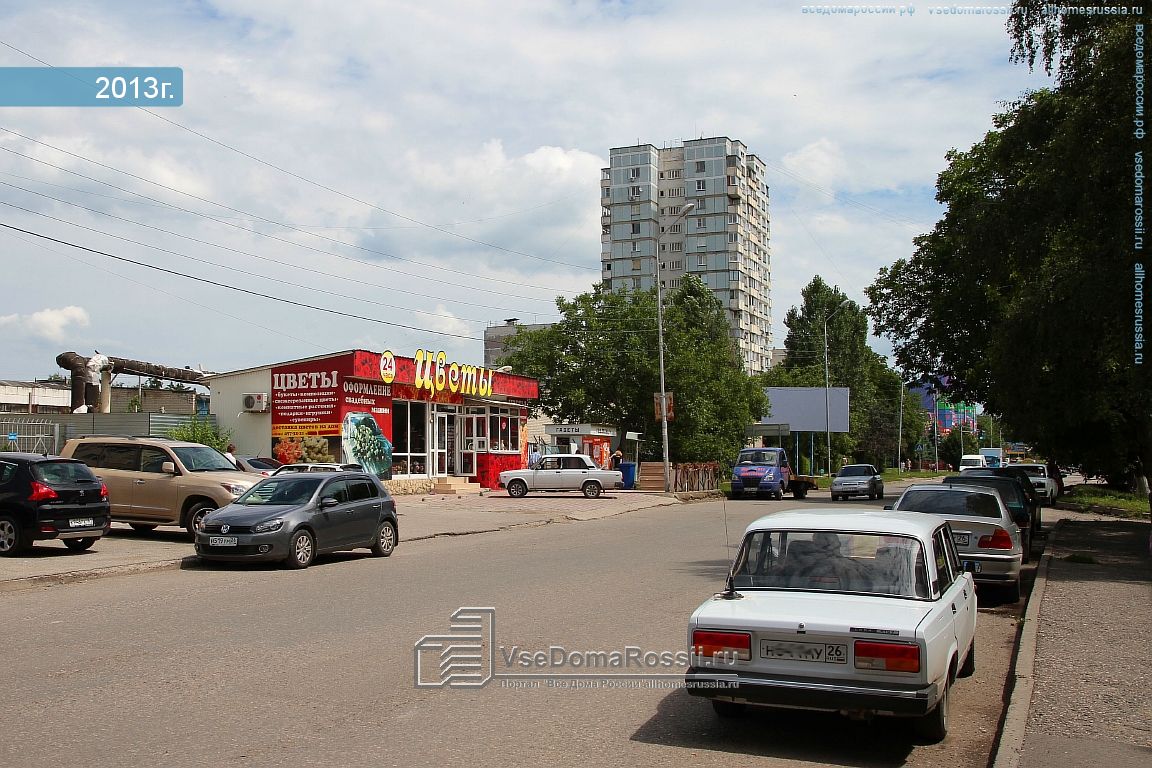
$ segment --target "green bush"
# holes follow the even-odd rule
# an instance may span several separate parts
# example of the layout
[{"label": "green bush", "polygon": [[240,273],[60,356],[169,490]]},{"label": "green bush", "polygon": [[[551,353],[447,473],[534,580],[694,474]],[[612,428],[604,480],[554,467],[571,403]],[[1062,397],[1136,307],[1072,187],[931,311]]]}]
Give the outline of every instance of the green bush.
[{"label": "green bush", "polygon": [[220,430],[214,422],[210,420],[193,417],[188,421],[167,431],[167,436],[173,439],[204,444],[224,452],[232,439],[232,430]]}]

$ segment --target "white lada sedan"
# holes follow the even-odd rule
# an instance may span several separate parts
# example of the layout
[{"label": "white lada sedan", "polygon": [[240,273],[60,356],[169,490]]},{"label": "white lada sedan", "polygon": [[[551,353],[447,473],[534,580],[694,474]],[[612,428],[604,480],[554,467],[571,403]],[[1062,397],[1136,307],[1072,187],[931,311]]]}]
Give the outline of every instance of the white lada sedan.
[{"label": "white lada sedan", "polygon": [[736,716],[747,704],[841,712],[850,716],[892,715],[912,718],[921,738],[931,742],[941,741],[947,733],[949,691],[957,678],[972,675],[975,663],[974,643],[977,608],[972,576],[962,569],[947,521],[928,515],[887,511],[817,509],[779,513],[761,518],[749,526],[723,592],[710,598],[691,615],[688,636],[691,658],[685,685],[690,694],[710,699],[719,716]]}]

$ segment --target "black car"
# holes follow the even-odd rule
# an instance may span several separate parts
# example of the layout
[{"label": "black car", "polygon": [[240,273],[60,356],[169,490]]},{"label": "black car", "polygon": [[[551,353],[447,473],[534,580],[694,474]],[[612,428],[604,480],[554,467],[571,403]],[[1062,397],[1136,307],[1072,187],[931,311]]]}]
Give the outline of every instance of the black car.
[{"label": "black car", "polygon": [[398,543],[398,526],[395,502],[385,487],[371,473],[342,472],[292,472],[272,476],[258,483],[232,503],[208,514],[196,534],[196,552],[202,559],[229,561],[256,560],[280,560],[291,568],[307,568],[317,554],[359,548],[369,548],[375,556],[386,557],[391,555]]},{"label": "black car", "polygon": [[1020,529],[1023,549],[1023,562],[1029,562],[1034,531],[1032,515],[1033,509],[1030,505],[1021,482],[1015,477],[987,475],[981,475],[971,470],[959,474],[946,477],[940,482],[947,484],[985,487],[997,490],[1014,521]]},{"label": "black car", "polygon": [[14,555],[30,547],[35,540],[61,539],[68,549],[77,551],[89,549],[110,528],[110,512],[107,487],[83,462],[56,456],[0,451],[0,556]]},{"label": "black car", "polygon": [[1011,477],[1019,481],[1028,501],[1032,518],[1032,529],[1033,535],[1038,535],[1041,531],[1043,498],[1037,491],[1032,481],[1032,477],[1024,468],[1011,466],[1001,466],[1003,467],[977,469],[964,471],[964,475]]}]

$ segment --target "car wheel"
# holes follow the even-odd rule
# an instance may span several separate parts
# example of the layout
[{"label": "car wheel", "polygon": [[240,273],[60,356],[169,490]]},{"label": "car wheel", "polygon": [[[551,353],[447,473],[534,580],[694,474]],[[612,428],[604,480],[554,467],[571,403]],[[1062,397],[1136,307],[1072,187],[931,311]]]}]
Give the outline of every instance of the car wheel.
[{"label": "car wheel", "polygon": [[83,551],[88,549],[97,541],[98,537],[83,537],[85,538],[71,539],[64,539],[63,542],[68,549],[72,551]]},{"label": "car wheel", "polygon": [[311,533],[305,529],[300,529],[291,537],[289,548],[289,556],[285,562],[288,567],[294,569],[303,569],[308,567],[312,562],[315,556],[315,541]]},{"label": "car wheel", "polygon": [[918,735],[929,743],[938,743],[946,737],[948,725],[950,686],[946,680],[941,697],[935,708],[930,712],[915,721],[915,729]]},{"label": "car wheel", "polygon": [[877,495],[879,500],[883,500],[885,497],[885,493],[882,486]]},{"label": "car wheel", "polygon": [[746,710],[746,705],[742,703],[713,699],[711,703],[716,715],[722,718],[734,718],[742,716]]},{"label": "car wheel", "polygon": [[387,557],[391,555],[395,549],[397,541],[397,535],[395,525],[390,521],[384,521],[380,526],[372,543],[370,548],[373,555],[379,557]]},{"label": "car wheel", "polygon": [[836,494],[831,494],[831,500],[835,502],[836,501],[838,501],[840,497]]},{"label": "car wheel", "polygon": [[973,639],[969,649],[967,657],[958,672],[958,677],[966,678],[972,676],[975,671],[975,640]]},{"label": "car wheel", "polygon": [[804,499],[807,494],[807,488],[797,485],[793,491],[793,499]]},{"label": "car wheel", "polygon": [[218,508],[210,502],[201,502],[192,506],[186,514],[185,527],[194,542],[196,534],[202,525],[204,517]]},{"label": "car wheel", "polygon": [[527,492],[527,486],[525,482],[521,480],[512,480],[508,486],[508,493],[510,497],[517,498],[521,498],[525,496]]},{"label": "car wheel", "polygon": [[1031,561],[1032,537],[1031,527],[1027,530],[1021,530],[1022,552],[1022,563],[1027,563]]},{"label": "car wheel", "polygon": [[600,496],[602,489],[599,483],[594,481],[589,481],[584,483],[581,490],[586,498],[596,498]]},{"label": "car wheel", "polygon": [[17,554],[25,549],[30,545],[30,541],[22,530],[15,518],[4,514],[0,519],[0,556],[11,556]]},{"label": "car wheel", "polygon": [[134,530],[141,532],[148,532],[153,530],[157,527],[156,525],[148,524],[130,523],[130,527]]},{"label": "car wheel", "polygon": [[870,500],[874,500],[877,498],[877,494],[874,492],[869,492],[868,497]]},{"label": "car wheel", "polygon": [[773,495],[773,498],[778,501],[783,499],[784,495],[784,487],[782,483],[776,490]]},{"label": "car wheel", "polygon": [[1021,596],[1021,586],[1019,576],[1015,581],[1009,584],[1004,587],[1004,595],[1007,602],[1012,603],[1020,602]]}]

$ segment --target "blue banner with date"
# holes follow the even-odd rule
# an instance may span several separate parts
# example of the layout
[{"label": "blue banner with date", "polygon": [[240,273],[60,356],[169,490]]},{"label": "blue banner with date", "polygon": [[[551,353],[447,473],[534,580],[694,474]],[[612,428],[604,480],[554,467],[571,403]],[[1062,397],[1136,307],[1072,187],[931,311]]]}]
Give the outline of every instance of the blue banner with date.
[{"label": "blue banner with date", "polygon": [[176,107],[183,105],[183,69],[178,67],[0,67],[0,107]]}]

